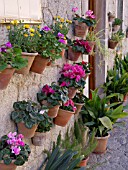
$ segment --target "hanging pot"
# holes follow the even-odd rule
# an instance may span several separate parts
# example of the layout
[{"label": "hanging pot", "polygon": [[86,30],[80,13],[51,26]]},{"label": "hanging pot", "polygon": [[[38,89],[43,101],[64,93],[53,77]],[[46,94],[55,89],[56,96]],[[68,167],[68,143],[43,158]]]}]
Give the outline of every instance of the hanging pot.
[{"label": "hanging pot", "polygon": [[113,29],[114,32],[118,32],[120,28],[120,25],[115,25],[114,24]]},{"label": "hanging pot", "polygon": [[87,78],[88,78],[91,73],[85,73],[85,77],[83,77],[85,81]]},{"label": "hanging pot", "polygon": [[37,57],[38,53],[30,53],[22,52],[22,58],[27,58],[28,60],[28,65],[25,67],[19,70],[15,71],[17,74],[21,74],[25,75],[29,74],[29,71],[31,67],[35,57],[36,55]]},{"label": "hanging pot", "polygon": [[75,103],[76,108],[77,108],[75,112],[75,114],[80,114],[78,113],[82,110],[81,109],[84,104],[85,103]]},{"label": "hanging pot", "polygon": [[74,116],[74,112],[69,111],[61,109],[59,109],[57,117],[54,119],[54,124],[58,125],[59,126],[65,127],[69,121],[72,116],[73,114]]},{"label": "hanging pot", "polygon": [[126,102],[127,101],[128,93],[124,95],[124,102]]},{"label": "hanging pot", "polygon": [[75,22],[75,36],[79,37],[86,38],[86,36],[88,32],[89,27],[84,23],[76,21]]},{"label": "hanging pot", "polygon": [[108,48],[113,49],[115,49],[116,45],[117,47],[118,42],[117,42],[110,40],[108,42]]},{"label": "hanging pot", "polygon": [[3,160],[0,164],[0,170],[16,170],[17,166],[13,163],[12,163],[8,165],[4,164]]},{"label": "hanging pot", "polygon": [[15,71],[15,69],[10,66],[7,66],[9,67],[4,70],[0,72],[0,90],[2,90],[6,89]]},{"label": "hanging pot", "polygon": [[18,133],[19,133],[23,134],[25,138],[32,138],[34,135],[38,125],[34,125],[31,129],[26,128],[26,125],[25,127],[24,123],[21,122],[17,124],[18,128]]},{"label": "hanging pot", "polygon": [[52,118],[55,118],[57,116],[60,105],[57,105],[53,107],[48,110],[48,116]]},{"label": "hanging pot", "polygon": [[45,140],[46,142],[47,135],[50,133],[48,132],[45,133],[35,132],[35,134],[33,138],[32,137],[32,141],[33,145],[37,146],[41,146],[44,145]]},{"label": "hanging pot", "polygon": [[71,99],[75,97],[77,90],[77,88],[73,87],[69,87],[68,90],[68,97]]},{"label": "hanging pot", "polygon": [[[60,54],[62,57],[63,58],[65,54],[65,49],[62,49],[62,52]],[[67,40],[65,40],[65,44],[67,44]]]},{"label": "hanging pot", "polygon": [[108,136],[102,137],[95,137],[96,140],[97,138],[98,143],[96,149],[92,152],[98,154],[102,154],[106,152],[107,144],[109,136],[110,138],[110,133]]},{"label": "hanging pot", "polygon": [[30,69],[31,72],[36,72],[34,73],[42,74],[49,61],[49,58],[45,58],[40,55],[37,55],[35,58],[33,63]]},{"label": "hanging pot", "polygon": [[88,156],[87,158],[83,159],[80,163],[79,165],[80,167],[84,167],[87,166],[87,165],[89,158]]},{"label": "hanging pot", "polygon": [[81,52],[77,52],[73,51],[72,47],[69,46],[68,51],[68,59],[72,61],[77,61],[80,56],[81,56]]}]

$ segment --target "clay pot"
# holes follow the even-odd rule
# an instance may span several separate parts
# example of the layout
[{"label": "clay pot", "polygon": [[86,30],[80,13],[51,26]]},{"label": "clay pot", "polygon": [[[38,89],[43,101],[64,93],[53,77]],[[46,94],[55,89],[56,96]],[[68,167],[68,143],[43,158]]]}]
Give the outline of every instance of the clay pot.
[{"label": "clay pot", "polygon": [[127,101],[128,93],[125,95],[124,96],[124,102],[126,102]]},{"label": "clay pot", "polygon": [[48,114],[49,117],[54,118],[57,116],[60,105],[57,105],[49,109]]},{"label": "clay pot", "polygon": [[27,58],[28,60],[28,65],[25,67],[19,70],[15,71],[17,74],[21,74],[25,75],[29,74],[29,71],[31,67],[35,57],[36,55],[37,57],[38,53],[30,53],[22,52],[22,58]]},{"label": "clay pot", "polygon": [[80,113],[82,106],[85,104],[83,103],[75,103],[75,105],[77,109],[75,112],[75,114],[79,114],[79,111]]},{"label": "clay pot", "polygon": [[114,32],[118,32],[120,28],[120,25],[115,25],[114,24],[113,29]]},{"label": "clay pot", "polygon": [[[60,54],[62,57],[63,58],[65,54],[65,50],[64,48]],[[64,44],[67,44],[67,39],[66,41],[65,39],[66,43]]]},{"label": "clay pot", "polygon": [[48,134],[50,133],[48,132],[45,133],[35,132],[35,134],[33,138],[32,137],[32,141],[33,145],[37,146],[41,146],[45,144],[44,143]]},{"label": "clay pot", "polygon": [[113,49],[115,49],[116,45],[117,47],[118,42],[117,42],[110,40],[108,42],[108,48]]},{"label": "clay pot", "polygon": [[4,164],[3,160],[1,164],[0,162],[0,170],[16,170],[17,166],[13,163],[12,163],[8,165]]},{"label": "clay pot", "polygon": [[102,154],[106,152],[107,144],[109,136],[110,138],[110,133],[108,136],[102,137],[95,137],[96,140],[97,138],[98,143],[96,149],[92,152],[98,154]]},{"label": "clay pot", "polygon": [[72,50],[72,47],[69,47],[68,50],[68,59],[72,61],[77,61],[80,56],[81,56],[81,52],[76,52]]},{"label": "clay pot", "polygon": [[88,32],[89,27],[84,23],[76,21],[75,22],[75,36],[79,37],[86,38],[86,36]]},{"label": "clay pot", "polygon": [[32,138],[34,135],[38,125],[34,125],[31,129],[26,128],[26,125],[25,127],[24,123],[21,122],[17,124],[18,128],[18,133],[19,133],[23,134],[25,138]]},{"label": "clay pot", "polygon": [[54,124],[58,125],[59,126],[65,127],[69,121],[72,116],[73,114],[74,116],[74,112],[69,111],[61,109],[59,109],[57,117],[54,119]]},{"label": "clay pot", "polygon": [[80,162],[79,166],[81,167],[85,167],[86,166],[89,159],[89,157],[88,157],[84,159]]},{"label": "clay pot", "polygon": [[6,89],[15,71],[15,69],[10,67],[11,68],[7,68],[1,72],[0,73],[0,90],[2,90]]},{"label": "clay pot", "polygon": [[77,88],[73,87],[69,87],[68,90],[68,97],[71,99],[75,97],[77,90]]},{"label": "clay pot", "polygon": [[85,81],[89,76],[91,73],[87,73],[84,78]]},{"label": "clay pot", "polygon": [[92,52],[96,43],[97,42],[92,41],[88,41],[88,43],[92,50],[90,51]]},{"label": "clay pot", "polygon": [[45,58],[40,55],[37,55],[35,58],[33,63],[30,69],[31,72],[36,72],[34,73],[42,74],[49,61],[49,58]]}]

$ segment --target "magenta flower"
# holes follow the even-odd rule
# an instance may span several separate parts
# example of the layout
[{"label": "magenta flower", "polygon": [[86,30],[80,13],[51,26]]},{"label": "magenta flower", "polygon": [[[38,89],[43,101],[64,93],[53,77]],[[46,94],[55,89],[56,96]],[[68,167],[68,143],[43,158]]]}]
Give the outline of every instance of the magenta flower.
[{"label": "magenta flower", "polygon": [[14,138],[17,134],[17,132],[12,133],[11,131],[7,136],[10,138]]},{"label": "magenta flower", "polygon": [[63,81],[60,85],[60,87],[64,87],[67,86],[65,87],[69,86],[70,83],[68,81],[68,83],[64,81],[64,83]]},{"label": "magenta flower", "polygon": [[44,95],[52,94],[56,93],[55,92],[50,86],[46,85],[42,88],[42,92],[46,94]]},{"label": "magenta flower", "polygon": [[75,111],[76,111],[77,107],[76,109],[76,106],[74,106],[74,102],[70,99],[65,103],[64,102],[64,106],[68,107],[72,107],[72,110]]},{"label": "magenta flower", "polygon": [[5,52],[6,54],[6,48],[2,48],[4,47],[0,48],[0,52]]},{"label": "magenta flower", "polygon": [[45,26],[41,29],[45,31],[50,31],[51,30],[48,26]]},{"label": "magenta flower", "polygon": [[95,19],[95,14],[94,16],[93,11],[89,10],[84,14],[86,14],[88,18]]},{"label": "magenta flower", "polygon": [[74,12],[76,12],[78,9],[78,7],[73,7],[72,10]]},{"label": "magenta flower", "polygon": [[8,42],[4,45],[8,48],[12,48],[12,44],[9,42]]},{"label": "magenta flower", "polygon": [[66,41],[63,39],[59,39],[58,41],[63,44],[66,44]]},{"label": "magenta flower", "polygon": [[19,138],[23,139],[25,137],[21,134],[18,134],[17,138]]},{"label": "magenta flower", "polygon": [[59,32],[58,35],[59,38],[64,38],[64,34],[63,34]]},{"label": "magenta flower", "polygon": [[21,148],[20,150],[20,148],[16,146],[12,146],[11,149],[12,149],[12,153],[16,154],[14,155],[19,155],[20,153]]}]

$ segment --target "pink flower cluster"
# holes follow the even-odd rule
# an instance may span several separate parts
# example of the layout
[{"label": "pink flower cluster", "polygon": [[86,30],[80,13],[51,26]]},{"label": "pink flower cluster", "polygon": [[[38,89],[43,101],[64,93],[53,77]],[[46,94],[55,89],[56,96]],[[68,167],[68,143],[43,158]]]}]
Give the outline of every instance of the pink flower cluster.
[{"label": "pink flower cluster", "polygon": [[44,95],[54,94],[55,92],[51,87],[46,84],[42,89],[42,92],[46,94]]},{"label": "pink flower cluster", "polygon": [[12,48],[12,44],[9,42],[8,41],[5,45],[5,47],[1,47],[0,50],[0,52],[6,53],[6,50],[10,48]]},{"label": "pink flower cluster", "polygon": [[[68,64],[64,64],[64,66],[61,72],[62,75],[64,75],[64,77],[71,79],[75,79],[76,82],[80,81],[84,76],[85,78],[85,70],[84,72],[83,67],[77,64],[74,65],[70,64],[66,63]],[[62,87],[63,86],[67,86],[71,84],[68,82],[64,82],[66,81],[62,82],[60,86]]]},{"label": "pink flower cluster", "polygon": [[14,155],[19,155],[20,154],[20,150],[21,150],[20,146],[23,146],[21,147],[25,146],[25,143],[21,140],[25,137],[21,134],[17,135],[17,132],[11,133],[13,132],[11,132],[7,135],[9,139],[7,140],[8,146],[9,144],[12,151],[12,153],[16,154]]},{"label": "pink flower cluster", "polygon": [[77,107],[76,109],[76,106],[74,106],[74,102],[70,99],[65,103],[64,102],[64,106],[68,107],[71,106],[73,111],[76,111]]},{"label": "pink flower cluster", "polygon": [[89,10],[84,14],[86,14],[88,18],[95,19],[95,14],[94,16],[93,11]]},{"label": "pink flower cluster", "polygon": [[74,46],[83,46],[84,47],[86,52],[89,53],[91,52],[92,48],[89,44],[88,41],[80,40],[77,39],[74,43]]},{"label": "pink flower cluster", "polygon": [[73,7],[72,10],[74,12],[76,12],[78,9],[78,7]]},{"label": "pink flower cluster", "polygon": [[59,42],[63,44],[66,44],[66,41],[64,39],[64,34],[63,34],[59,32],[58,34]]}]

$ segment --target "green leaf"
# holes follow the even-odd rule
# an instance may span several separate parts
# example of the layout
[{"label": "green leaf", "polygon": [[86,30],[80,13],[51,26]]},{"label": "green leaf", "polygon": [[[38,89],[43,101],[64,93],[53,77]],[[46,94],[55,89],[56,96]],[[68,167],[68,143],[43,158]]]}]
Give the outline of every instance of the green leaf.
[{"label": "green leaf", "polygon": [[7,64],[6,63],[2,63],[1,65],[0,63],[0,71],[2,71],[6,69],[7,68]]},{"label": "green leaf", "polygon": [[99,119],[102,124],[108,129],[112,129],[112,123],[110,119],[106,116],[105,116],[101,118],[99,118]]},{"label": "green leaf", "polygon": [[12,162],[12,159],[10,157],[6,157],[4,158],[3,159],[5,164],[8,165]]},{"label": "green leaf", "polygon": [[11,117],[13,121],[14,120],[18,118],[19,116],[19,112],[14,111],[11,113]]}]

